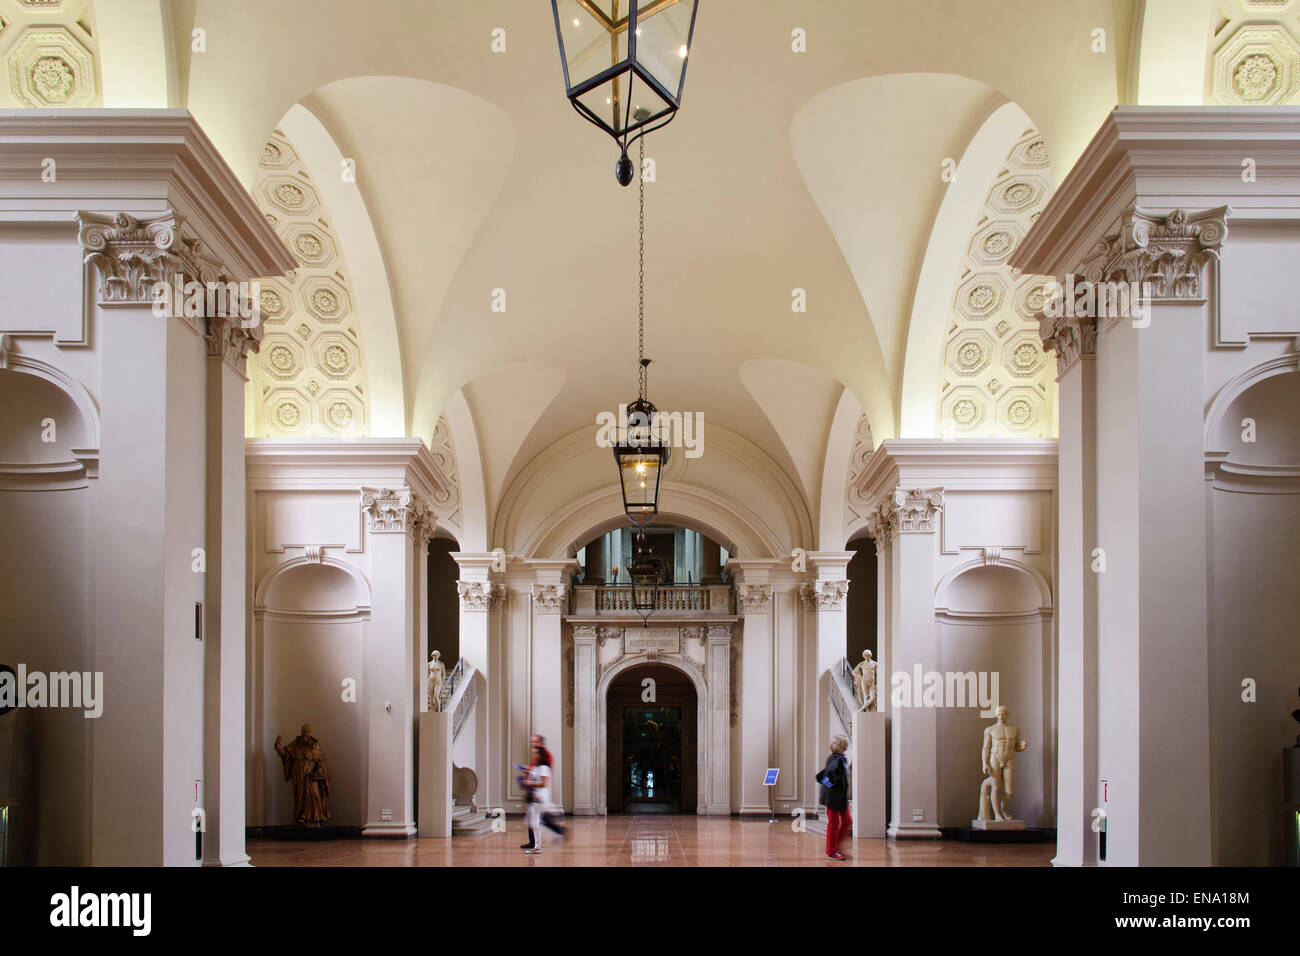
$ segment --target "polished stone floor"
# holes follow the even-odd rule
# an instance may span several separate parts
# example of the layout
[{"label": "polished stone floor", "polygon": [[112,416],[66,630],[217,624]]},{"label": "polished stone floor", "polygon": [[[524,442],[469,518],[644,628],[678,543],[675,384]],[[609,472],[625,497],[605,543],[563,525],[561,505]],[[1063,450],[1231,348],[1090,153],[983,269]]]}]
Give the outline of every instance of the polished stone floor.
[{"label": "polished stone floor", "polygon": [[722,867],[805,866],[1049,866],[1055,844],[971,844],[953,840],[929,841],[846,840],[842,851],[850,858],[844,862],[829,861],[824,854],[824,836],[794,831],[788,818],[772,824],[760,819],[633,815],[601,818],[566,818],[567,834],[562,840],[548,833],[541,855],[526,855],[518,846],[528,838],[521,818],[508,818],[506,832],[477,837],[399,840],[351,838],[319,844],[261,839],[248,839],[246,848],[254,866],[512,866],[535,867],[592,866],[699,866]]}]

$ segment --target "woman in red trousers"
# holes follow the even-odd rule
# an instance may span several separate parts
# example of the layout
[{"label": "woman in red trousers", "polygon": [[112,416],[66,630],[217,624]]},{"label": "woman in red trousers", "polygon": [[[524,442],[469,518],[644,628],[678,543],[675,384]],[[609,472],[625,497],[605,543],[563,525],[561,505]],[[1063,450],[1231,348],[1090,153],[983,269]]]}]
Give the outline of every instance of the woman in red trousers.
[{"label": "woman in red trousers", "polygon": [[847,859],[839,850],[842,841],[851,830],[852,822],[848,807],[848,765],[844,755],[848,745],[848,740],[840,735],[831,739],[830,752],[824,769],[816,778],[822,786],[819,802],[827,808],[828,820],[826,839],[826,852],[830,859],[841,861]]}]

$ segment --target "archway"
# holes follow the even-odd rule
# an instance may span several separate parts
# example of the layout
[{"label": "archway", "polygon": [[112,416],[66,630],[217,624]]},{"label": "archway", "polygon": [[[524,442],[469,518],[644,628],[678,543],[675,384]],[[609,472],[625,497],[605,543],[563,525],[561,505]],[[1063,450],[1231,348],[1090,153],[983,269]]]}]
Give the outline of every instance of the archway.
[{"label": "archway", "polygon": [[626,669],[610,685],[606,694],[606,792],[609,812],[694,813],[697,807],[698,779],[697,758],[699,730],[697,694],[685,672],[664,664],[643,664]]}]

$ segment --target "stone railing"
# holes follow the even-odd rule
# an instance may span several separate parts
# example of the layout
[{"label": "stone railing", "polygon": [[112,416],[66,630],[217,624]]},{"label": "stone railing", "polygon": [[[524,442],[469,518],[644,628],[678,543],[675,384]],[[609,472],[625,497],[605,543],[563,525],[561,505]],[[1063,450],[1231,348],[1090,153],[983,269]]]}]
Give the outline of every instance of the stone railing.
[{"label": "stone railing", "polygon": [[[674,584],[659,587],[656,599],[655,613],[662,615],[729,615],[734,613],[733,593],[730,584],[708,585],[689,585]],[[573,588],[572,613],[580,615],[633,615],[638,613],[633,604],[633,587],[629,585],[578,585]]]},{"label": "stone railing", "polygon": [[853,737],[853,714],[860,705],[857,701],[852,678],[852,670],[846,658],[842,658],[831,670],[832,680],[827,693],[850,742]]},{"label": "stone railing", "polygon": [[439,711],[445,712],[469,666],[464,658],[460,658],[443,685],[439,702]]}]

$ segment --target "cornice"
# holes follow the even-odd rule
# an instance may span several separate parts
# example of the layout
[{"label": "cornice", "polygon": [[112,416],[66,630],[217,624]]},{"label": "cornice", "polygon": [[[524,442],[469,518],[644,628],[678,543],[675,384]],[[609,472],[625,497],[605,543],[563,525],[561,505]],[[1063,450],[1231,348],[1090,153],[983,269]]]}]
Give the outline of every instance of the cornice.
[{"label": "cornice", "polygon": [[[1059,276],[1073,270],[1099,240],[1112,231],[1117,217],[1137,202],[1153,214],[1167,214],[1177,208],[1197,210],[1229,202],[1234,221],[1267,220],[1300,220],[1300,107],[1272,106],[1261,108],[1233,107],[1120,107],[1111,112],[1008,261],[1010,265],[1026,273]],[[1253,158],[1261,172],[1256,182],[1242,182],[1242,159]]]},{"label": "cornice", "polygon": [[986,488],[1055,488],[1057,479],[1057,439],[1029,439],[974,438],[949,440],[927,439],[885,439],[867,460],[855,486],[855,492],[862,501],[877,501],[901,483],[942,485],[947,491]]},{"label": "cornice", "polygon": [[[118,110],[84,109],[47,111],[33,110],[0,110],[0,184],[0,202],[40,188],[43,208],[64,199],[77,208],[148,215],[157,201],[175,206],[238,279],[280,275],[299,266],[254,204],[246,189],[188,110]],[[87,183],[117,184],[126,179],[138,185],[131,195],[149,198],[124,199],[122,191],[96,196]],[[57,160],[58,179],[52,183],[33,182],[32,172],[46,156]],[[142,185],[153,179],[167,182],[167,196],[158,196],[155,189]]]},{"label": "cornice", "polygon": [[334,438],[330,439],[254,438],[245,440],[245,457],[249,489],[274,487],[283,479],[310,480],[323,489],[354,489],[360,483],[376,484],[380,480],[375,474],[380,471],[401,475],[414,491],[437,500],[437,492],[445,492],[451,485],[421,438]]}]

